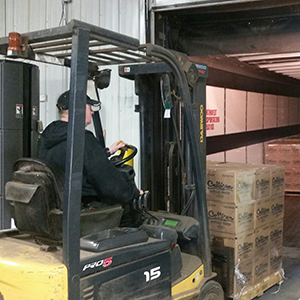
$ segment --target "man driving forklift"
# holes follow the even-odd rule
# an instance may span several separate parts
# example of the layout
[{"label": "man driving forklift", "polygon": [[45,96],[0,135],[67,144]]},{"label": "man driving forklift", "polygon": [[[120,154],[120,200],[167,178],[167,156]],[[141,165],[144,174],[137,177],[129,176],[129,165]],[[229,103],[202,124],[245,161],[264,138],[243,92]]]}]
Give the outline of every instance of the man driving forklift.
[{"label": "man driving forklift", "polygon": [[[124,210],[121,222],[121,226],[138,226],[140,225],[137,211],[133,210],[132,200],[139,198],[140,191],[136,186],[133,179],[129,178],[126,173],[121,171],[107,158],[126,146],[122,140],[115,141],[109,148],[104,148],[91,131],[85,129],[85,140],[82,187],[82,207],[98,207],[108,204],[108,205],[121,204]],[[57,101],[57,106],[60,116],[60,120],[55,121],[48,125],[41,136],[38,153],[38,157],[46,162],[63,169],[65,168],[65,162],[67,143],[67,134],[69,115],[69,97],[70,91],[67,91],[60,95]],[[92,123],[92,118],[94,111],[98,109],[99,102],[91,99],[88,95],[86,99],[85,127]]]}]

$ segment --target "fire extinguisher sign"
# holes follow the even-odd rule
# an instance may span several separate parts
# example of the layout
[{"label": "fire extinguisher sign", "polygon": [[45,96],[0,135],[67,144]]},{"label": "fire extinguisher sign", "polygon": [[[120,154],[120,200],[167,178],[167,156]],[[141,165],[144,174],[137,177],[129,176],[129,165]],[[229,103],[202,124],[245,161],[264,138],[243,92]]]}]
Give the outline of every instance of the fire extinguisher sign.
[{"label": "fire extinguisher sign", "polygon": [[23,118],[23,104],[16,104],[16,118]]}]

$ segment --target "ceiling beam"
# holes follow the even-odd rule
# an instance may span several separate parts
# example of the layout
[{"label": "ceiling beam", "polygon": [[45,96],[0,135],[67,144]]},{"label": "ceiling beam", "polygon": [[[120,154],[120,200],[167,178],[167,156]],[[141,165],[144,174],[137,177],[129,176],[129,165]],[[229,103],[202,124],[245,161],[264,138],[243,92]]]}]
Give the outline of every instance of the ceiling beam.
[{"label": "ceiling beam", "polygon": [[212,35],[208,38],[200,37],[182,37],[177,41],[179,45],[180,51],[187,53],[191,56],[206,55],[215,55],[234,54],[251,53],[274,52],[272,53],[289,52],[296,52],[300,51],[300,27],[298,32],[274,33],[263,32],[265,34],[254,33],[250,36],[236,35],[232,35],[229,33],[225,35]]},{"label": "ceiling beam", "polygon": [[224,56],[190,56],[189,59],[196,63],[203,63],[208,65],[208,72],[207,85],[248,91],[260,93],[280,95],[300,98],[300,89],[299,80],[279,74],[239,61],[238,59]]}]

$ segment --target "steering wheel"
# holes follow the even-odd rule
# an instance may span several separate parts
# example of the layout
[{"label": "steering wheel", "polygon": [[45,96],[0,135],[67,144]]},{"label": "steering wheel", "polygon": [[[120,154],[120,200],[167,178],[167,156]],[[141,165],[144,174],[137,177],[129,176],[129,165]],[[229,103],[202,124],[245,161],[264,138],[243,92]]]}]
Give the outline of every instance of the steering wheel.
[{"label": "steering wheel", "polygon": [[[110,160],[115,166],[119,166],[127,162],[133,158],[137,153],[137,148],[134,146],[130,145],[126,145],[120,150],[120,154],[118,155],[112,156]],[[125,157],[124,158],[126,151],[129,149],[133,150],[132,151],[132,153]]]}]

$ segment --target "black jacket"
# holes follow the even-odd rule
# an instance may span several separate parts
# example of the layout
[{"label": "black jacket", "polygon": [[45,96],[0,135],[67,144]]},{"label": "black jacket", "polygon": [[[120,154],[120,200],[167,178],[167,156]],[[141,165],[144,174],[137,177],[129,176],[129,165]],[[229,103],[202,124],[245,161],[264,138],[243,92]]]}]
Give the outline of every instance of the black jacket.
[{"label": "black jacket", "polygon": [[[130,200],[138,198],[139,194],[139,191],[134,183],[130,180],[111,163],[108,158],[105,150],[94,136],[92,132],[85,130],[85,145],[84,152],[83,173],[82,196],[97,196],[98,200],[112,204],[119,203],[124,205],[130,202]],[[56,121],[47,126],[41,136],[38,157],[46,161],[63,169],[65,168],[65,163],[67,143],[67,132],[68,122]]]}]

